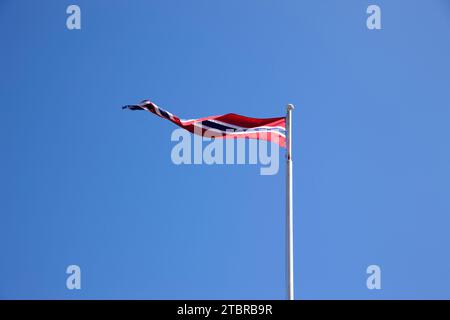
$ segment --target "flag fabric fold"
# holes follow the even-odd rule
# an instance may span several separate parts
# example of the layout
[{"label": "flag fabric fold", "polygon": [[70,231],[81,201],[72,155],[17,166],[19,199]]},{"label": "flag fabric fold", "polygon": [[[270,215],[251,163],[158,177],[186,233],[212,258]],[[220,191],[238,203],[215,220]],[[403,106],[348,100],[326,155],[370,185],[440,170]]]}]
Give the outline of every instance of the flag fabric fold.
[{"label": "flag fabric fold", "polygon": [[182,128],[186,129],[192,133],[201,135],[207,137],[222,138],[226,139],[235,138],[242,138],[257,139],[269,141],[276,143],[282,147],[286,147],[286,124],[285,117],[267,118],[252,118],[232,113],[216,116],[211,116],[202,118],[185,120],[180,118],[161,108],[154,103],[148,100],[144,100],[140,104],[123,106],[122,109],[137,110],[143,110],[148,111],[160,117],[170,121]]}]

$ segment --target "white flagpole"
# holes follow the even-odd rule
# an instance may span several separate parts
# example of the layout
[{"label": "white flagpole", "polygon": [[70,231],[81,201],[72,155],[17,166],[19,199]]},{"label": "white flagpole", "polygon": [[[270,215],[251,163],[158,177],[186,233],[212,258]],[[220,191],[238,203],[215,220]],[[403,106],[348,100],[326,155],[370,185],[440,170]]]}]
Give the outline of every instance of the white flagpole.
[{"label": "white flagpole", "polygon": [[288,300],[294,300],[294,268],[293,233],[293,199],[292,188],[293,184],[292,169],[292,142],[292,125],[291,118],[294,107],[291,103],[287,105],[286,126],[286,175],[286,246],[287,266],[286,270],[287,290],[287,294]]}]

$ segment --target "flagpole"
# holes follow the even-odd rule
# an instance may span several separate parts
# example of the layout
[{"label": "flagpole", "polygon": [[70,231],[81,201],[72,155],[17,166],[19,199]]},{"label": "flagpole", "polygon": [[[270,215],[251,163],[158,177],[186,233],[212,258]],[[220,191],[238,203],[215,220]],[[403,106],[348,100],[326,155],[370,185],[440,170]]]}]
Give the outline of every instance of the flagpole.
[{"label": "flagpole", "polygon": [[293,199],[292,188],[293,184],[292,169],[292,142],[292,125],[291,118],[294,107],[291,103],[287,105],[286,124],[286,130],[287,134],[286,139],[286,206],[286,253],[287,261],[286,266],[287,296],[288,300],[294,300],[294,261],[293,238]]}]

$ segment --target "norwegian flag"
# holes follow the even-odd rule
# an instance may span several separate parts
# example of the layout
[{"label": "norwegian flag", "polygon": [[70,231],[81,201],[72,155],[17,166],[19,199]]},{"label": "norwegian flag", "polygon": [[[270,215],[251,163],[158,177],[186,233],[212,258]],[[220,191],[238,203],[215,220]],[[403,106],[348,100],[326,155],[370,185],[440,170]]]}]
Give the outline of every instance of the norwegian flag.
[{"label": "norwegian flag", "polygon": [[225,138],[245,138],[266,140],[277,143],[282,147],[286,147],[286,124],[285,117],[267,118],[252,118],[232,113],[218,116],[211,116],[203,118],[184,120],[159,107],[154,103],[148,100],[144,100],[140,104],[123,106],[122,109],[137,110],[145,110],[153,113],[165,119],[170,121],[192,133],[199,134],[206,137]]}]

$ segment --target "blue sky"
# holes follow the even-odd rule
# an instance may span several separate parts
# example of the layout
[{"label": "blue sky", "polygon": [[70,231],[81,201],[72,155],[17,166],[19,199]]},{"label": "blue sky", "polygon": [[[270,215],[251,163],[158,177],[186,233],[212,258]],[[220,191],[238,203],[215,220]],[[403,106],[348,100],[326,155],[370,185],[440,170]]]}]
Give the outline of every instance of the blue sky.
[{"label": "blue sky", "polygon": [[[0,4],[0,92],[1,96],[0,137],[0,298],[63,299],[284,299],[285,165],[275,176],[261,176],[257,165],[174,165],[170,160],[172,124],[147,113],[121,111],[120,106],[148,98],[180,117],[191,118],[233,112],[255,117],[284,116],[286,103],[294,103],[294,194],[296,298],[303,299],[450,299],[450,232],[450,143],[450,6],[446,0],[420,1],[233,1],[22,1],[2,0]],[[73,263],[82,267],[82,290],[66,290],[66,268]],[[66,29],[66,7],[72,3],[81,6],[82,30]],[[382,31],[366,29],[367,5],[379,4],[382,14]],[[375,263],[382,269],[382,290],[366,289],[366,268]]]}]

